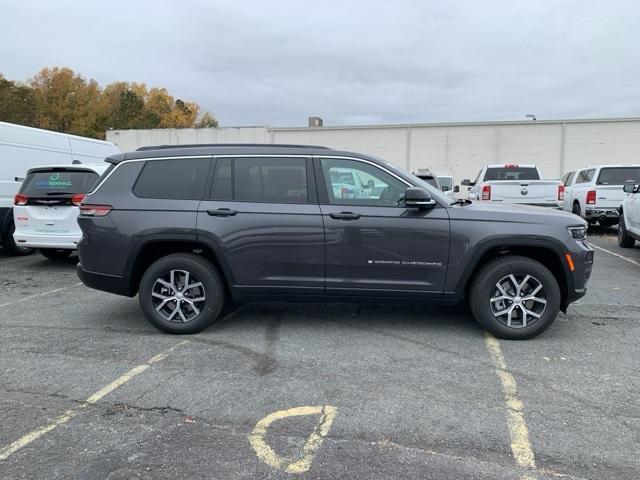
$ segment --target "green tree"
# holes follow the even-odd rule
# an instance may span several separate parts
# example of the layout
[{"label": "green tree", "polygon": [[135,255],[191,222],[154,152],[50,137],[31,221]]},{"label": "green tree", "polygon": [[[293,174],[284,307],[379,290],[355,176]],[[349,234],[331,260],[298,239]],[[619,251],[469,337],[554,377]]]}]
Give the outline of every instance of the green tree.
[{"label": "green tree", "polygon": [[7,80],[0,74],[0,121],[30,126],[35,125],[36,110],[32,91],[28,86],[19,84],[15,82]]},{"label": "green tree", "polygon": [[83,76],[74,73],[70,68],[44,68],[30,80],[29,84],[34,94],[34,100],[36,111],[35,123],[37,127],[56,131],[92,137],[98,137],[102,133],[95,130],[101,92],[98,83],[94,80],[86,80]]},{"label": "green tree", "polygon": [[195,128],[218,128],[218,122],[209,111],[205,111],[198,120],[195,125]]},{"label": "green tree", "polygon": [[25,86],[8,80],[0,75],[0,120],[62,132],[103,139],[107,129],[190,128],[218,127],[218,120],[207,110],[199,117],[200,107],[195,103],[176,99],[164,88],[149,88],[143,83],[118,81],[101,88],[95,80],[88,79],[68,68],[43,68]]}]

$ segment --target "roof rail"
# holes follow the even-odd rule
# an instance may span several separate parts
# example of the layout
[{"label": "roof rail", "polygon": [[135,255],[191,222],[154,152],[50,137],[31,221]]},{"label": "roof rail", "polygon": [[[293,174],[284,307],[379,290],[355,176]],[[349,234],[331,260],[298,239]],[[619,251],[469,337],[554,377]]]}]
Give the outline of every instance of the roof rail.
[{"label": "roof rail", "polygon": [[220,143],[216,144],[189,144],[167,145],[146,146],[140,147],[135,151],[161,150],[166,149],[192,148],[221,147],[258,147],[281,148],[293,148],[316,149],[330,149],[329,147],[312,145],[282,144],[272,144],[250,143]]}]

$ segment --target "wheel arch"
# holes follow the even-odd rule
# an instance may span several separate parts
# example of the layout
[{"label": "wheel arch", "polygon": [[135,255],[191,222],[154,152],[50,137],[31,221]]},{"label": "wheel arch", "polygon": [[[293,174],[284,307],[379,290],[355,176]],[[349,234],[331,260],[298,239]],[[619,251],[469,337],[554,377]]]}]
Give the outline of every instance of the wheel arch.
[{"label": "wheel arch", "polygon": [[14,221],[13,214],[13,207],[8,207],[6,211],[3,215],[0,224],[0,237],[4,236],[9,230],[10,226]]},{"label": "wheel arch", "polygon": [[474,280],[484,265],[497,258],[502,258],[509,255],[527,257],[539,262],[549,269],[556,279],[561,293],[561,310],[565,313],[568,303],[569,284],[572,279],[562,258],[564,249],[550,240],[540,241],[533,243],[515,241],[505,242],[494,241],[488,242],[475,253],[474,258],[468,267],[458,285],[458,289],[466,300],[469,296],[469,290]]},{"label": "wheel arch", "polygon": [[137,247],[130,268],[130,291],[132,296],[138,292],[140,282],[144,273],[151,264],[157,260],[168,255],[176,253],[193,253],[201,256],[212,262],[219,270],[223,278],[225,288],[229,289],[234,282],[232,272],[217,248],[209,243],[200,241],[195,236],[185,237],[157,238],[149,239]]}]

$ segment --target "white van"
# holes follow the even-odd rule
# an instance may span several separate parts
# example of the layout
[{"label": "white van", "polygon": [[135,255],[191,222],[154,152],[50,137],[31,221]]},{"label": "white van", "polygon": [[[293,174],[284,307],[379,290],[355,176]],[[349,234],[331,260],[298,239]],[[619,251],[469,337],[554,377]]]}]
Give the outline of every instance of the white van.
[{"label": "white van", "polygon": [[37,248],[46,258],[53,259],[67,258],[75,249],[82,236],[77,220],[80,205],[86,194],[92,190],[108,167],[107,162],[100,165],[79,164],[73,165],[35,167],[29,170],[19,192],[15,195],[13,208],[15,229],[13,235],[14,243],[20,247]]},{"label": "white van", "polygon": [[74,163],[99,163],[106,157],[115,153],[119,153],[120,149],[114,143],[59,133],[2,122],[0,122],[0,241],[4,251],[14,255],[18,255],[30,253],[32,249],[15,244],[13,236],[14,229],[13,200],[30,168],[40,165],[70,165]]}]

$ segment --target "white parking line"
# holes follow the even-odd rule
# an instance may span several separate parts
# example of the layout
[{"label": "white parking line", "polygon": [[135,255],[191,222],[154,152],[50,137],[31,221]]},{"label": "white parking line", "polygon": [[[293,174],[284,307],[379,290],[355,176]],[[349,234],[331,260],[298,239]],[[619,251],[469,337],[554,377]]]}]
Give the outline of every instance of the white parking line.
[{"label": "white parking line", "polygon": [[183,345],[190,343],[189,340],[184,340],[151,358],[144,363],[135,367],[94,393],[85,400],[81,405],[74,409],[70,409],[56,418],[51,422],[28,433],[4,448],[0,449],[0,461],[6,460],[11,455],[59,426],[68,422],[77,415],[85,408],[96,403],[102,398],[143,372],[154,364],[159,362],[165,358],[173,351]]},{"label": "white parking line", "polygon": [[605,252],[624,260],[635,265],[640,267],[640,262],[634,260],[621,255],[601,247],[595,245],[591,243],[590,242],[591,247]]},{"label": "white parking line", "polygon": [[0,304],[0,308],[20,303],[31,299],[48,295],[72,288],[77,287],[83,285],[82,281],[77,283],[66,287],[63,287],[43,292],[25,297],[12,301],[2,304]]}]

